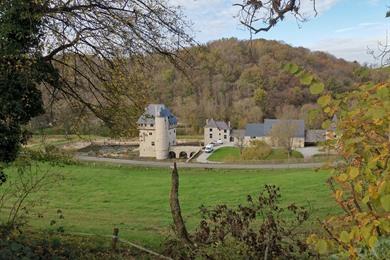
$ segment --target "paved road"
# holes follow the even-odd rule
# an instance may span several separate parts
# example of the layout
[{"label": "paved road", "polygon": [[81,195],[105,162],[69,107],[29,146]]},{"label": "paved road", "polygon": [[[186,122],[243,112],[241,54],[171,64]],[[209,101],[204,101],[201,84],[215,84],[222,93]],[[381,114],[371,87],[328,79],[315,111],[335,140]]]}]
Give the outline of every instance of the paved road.
[{"label": "paved road", "polygon": [[[294,169],[313,168],[317,168],[321,167],[324,163],[302,163],[280,164],[235,164],[213,163],[186,163],[180,162],[177,164],[179,168],[192,168],[215,169],[287,169],[291,168]],[[103,158],[79,155],[75,157],[80,161],[91,162],[98,162],[119,164],[124,165],[128,165],[149,167],[153,167],[168,168],[172,166],[171,162],[145,161],[131,160],[123,159]]]}]

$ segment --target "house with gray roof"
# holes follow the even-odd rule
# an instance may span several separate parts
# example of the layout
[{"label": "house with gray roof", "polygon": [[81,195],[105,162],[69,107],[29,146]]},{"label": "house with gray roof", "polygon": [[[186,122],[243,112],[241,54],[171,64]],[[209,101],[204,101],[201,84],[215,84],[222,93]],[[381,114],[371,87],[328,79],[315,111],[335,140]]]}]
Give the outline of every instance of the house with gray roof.
[{"label": "house with gray roof", "polygon": [[205,145],[214,142],[214,143],[220,140],[225,143],[233,141],[231,137],[231,129],[230,122],[220,121],[219,121],[212,119],[207,119],[204,128],[204,139]]},{"label": "house with gray roof", "polygon": [[260,140],[265,142],[273,146],[278,146],[278,141],[276,137],[272,134],[273,128],[279,127],[286,128],[286,131],[291,131],[293,147],[297,148],[300,147],[304,147],[305,139],[305,127],[304,120],[291,120],[269,119],[265,119],[263,123],[255,123],[247,124],[245,130],[245,143],[248,144],[254,140]]}]

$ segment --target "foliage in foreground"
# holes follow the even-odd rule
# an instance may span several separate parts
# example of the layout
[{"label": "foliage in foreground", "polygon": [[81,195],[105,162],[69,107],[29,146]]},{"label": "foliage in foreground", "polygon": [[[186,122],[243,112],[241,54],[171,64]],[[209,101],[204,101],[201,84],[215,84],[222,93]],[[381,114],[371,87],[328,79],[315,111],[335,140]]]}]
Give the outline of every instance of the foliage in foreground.
[{"label": "foliage in foreground", "polygon": [[[337,150],[343,161],[334,168],[333,175],[328,181],[336,201],[344,212],[342,216],[335,216],[321,223],[328,234],[328,238],[320,238],[315,235],[310,236],[308,240],[320,253],[327,254],[332,251],[337,251],[340,256],[345,257],[356,258],[361,254],[374,254],[374,249],[378,246],[378,242],[389,238],[390,232],[390,116],[390,84],[375,84],[370,83],[357,87],[354,91],[334,96],[331,92],[323,94],[325,89],[324,84],[318,81],[312,74],[302,70],[295,65],[289,64],[284,68],[299,78],[302,84],[308,86],[313,94],[317,95],[322,94],[318,99],[318,103],[329,117],[338,116],[337,128],[329,143],[329,147]],[[323,128],[328,129],[331,124],[330,120],[323,123]]]},{"label": "foliage in foreground", "polygon": [[[36,206],[41,203],[48,189],[54,185],[58,184],[63,177],[52,168],[47,168],[41,167],[40,163],[33,161],[28,153],[25,153],[18,158],[13,164],[15,171],[12,172],[12,176],[4,183],[1,185],[0,194],[0,225],[2,228],[2,235],[6,237],[15,230],[20,230],[27,222],[27,218],[31,210]],[[58,161],[54,163],[58,165]],[[40,197],[36,195],[40,193]]]},{"label": "foliage in foreground", "polygon": [[[248,195],[246,205],[240,205],[236,208],[231,208],[226,205],[218,205],[212,209],[201,207],[201,221],[195,232],[190,236],[194,246],[186,245],[176,240],[169,240],[166,245],[167,247],[166,253],[176,258],[194,258],[198,257],[212,259],[233,259],[248,258],[258,259],[262,258],[267,259],[300,259],[311,255],[305,241],[304,236],[300,234],[299,227],[308,219],[309,215],[307,211],[302,207],[292,204],[286,207],[281,207],[280,202],[281,196],[279,188],[269,185],[265,185],[257,200]],[[285,217],[290,214],[290,218]]]},{"label": "foliage in foreground", "polygon": [[103,259],[132,259],[141,256],[140,252],[132,250],[126,247],[119,247],[114,253],[110,247],[110,238],[90,237],[82,237],[49,233],[35,233],[27,232],[20,234],[16,233],[6,239],[4,237],[0,237],[0,258],[3,259]]}]

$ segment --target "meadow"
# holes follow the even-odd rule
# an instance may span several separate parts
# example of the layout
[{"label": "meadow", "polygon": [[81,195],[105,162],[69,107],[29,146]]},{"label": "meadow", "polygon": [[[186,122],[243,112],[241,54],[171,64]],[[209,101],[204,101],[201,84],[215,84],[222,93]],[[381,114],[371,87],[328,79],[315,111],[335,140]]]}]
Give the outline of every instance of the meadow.
[{"label": "meadow", "polygon": [[[29,227],[34,230],[45,230],[55,228],[48,225],[53,219],[57,221],[56,226],[60,225],[64,227],[65,233],[80,232],[102,235],[110,235],[114,227],[119,227],[121,237],[146,246],[157,249],[170,232],[171,218],[168,199],[170,188],[170,169],[144,168],[138,168],[98,164],[84,164],[50,168],[45,163],[42,167],[53,172],[61,172],[65,178],[57,184],[51,186],[47,191],[40,193],[44,201],[29,214]],[[179,169],[180,179],[180,197],[183,216],[190,230],[194,229],[200,218],[199,211],[199,205],[212,206],[219,204],[227,204],[233,207],[244,202],[248,194],[257,195],[265,184],[275,184],[281,188],[283,206],[294,202],[299,205],[307,207],[311,215],[310,221],[306,225],[307,229],[313,227],[317,217],[324,217],[329,214],[336,214],[338,209],[325,182],[329,175],[327,171],[301,170],[223,170]],[[62,211],[64,219],[57,219],[57,209]],[[7,172],[11,178],[14,169],[10,168]]]}]

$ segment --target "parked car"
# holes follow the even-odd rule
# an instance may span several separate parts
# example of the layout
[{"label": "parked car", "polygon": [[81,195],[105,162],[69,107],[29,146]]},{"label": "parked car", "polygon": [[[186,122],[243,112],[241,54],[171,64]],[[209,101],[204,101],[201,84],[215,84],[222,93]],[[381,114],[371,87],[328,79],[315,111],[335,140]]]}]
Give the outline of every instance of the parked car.
[{"label": "parked car", "polygon": [[210,144],[206,145],[204,152],[205,151],[207,153],[211,153],[214,149],[214,145],[213,144]]},{"label": "parked car", "polygon": [[223,141],[220,139],[218,139],[217,142],[217,144],[221,145],[222,143],[223,145]]},{"label": "parked car", "polygon": [[205,148],[209,147],[210,148],[214,148],[214,144],[213,143],[209,143],[209,144],[205,146]]},{"label": "parked car", "polygon": [[210,147],[206,147],[204,151],[207,153],[211,153],[213,150],[214,149]]}]

